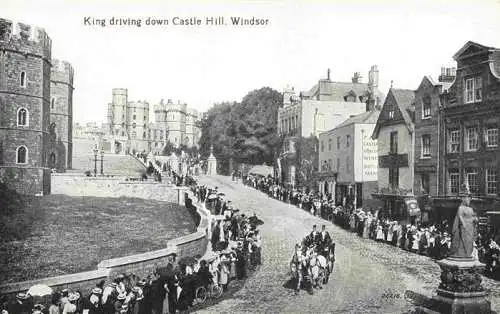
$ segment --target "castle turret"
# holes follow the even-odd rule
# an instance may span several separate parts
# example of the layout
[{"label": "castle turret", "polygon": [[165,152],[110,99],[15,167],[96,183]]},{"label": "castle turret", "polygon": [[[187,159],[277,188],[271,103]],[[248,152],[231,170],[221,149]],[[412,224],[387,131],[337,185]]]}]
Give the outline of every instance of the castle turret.
[{"label": "castle turret", "polygon": [[111,133],[112,135],[121,136],[126,136],[127,112],[128,97],[128,93],[127,89],[121,88],[114,88],[112,91],[112,119],[110,123]]},{"label": "castle turret", "polygon": [[47,160],[49,139],[50,109],[51,44],[51,40],[44,29],[18,22],[4,19],[0,19],[0,180],[23,194],[50,194],[50,171]]},{"label": "castle turret", "polygon": [[74,77],[74,70],[70,63],[60,60],[52,59],[51,81],[50,85],[51,89],[50,117],[51,129],[55,131],[55,134],[51,134],[51,140],[52,142],[48,160],[50,168],[56,168],[59,170],[71,169],[72,165],[73,135],[72,127],[73,123],[73,93],[74,87],[73,83]]}]

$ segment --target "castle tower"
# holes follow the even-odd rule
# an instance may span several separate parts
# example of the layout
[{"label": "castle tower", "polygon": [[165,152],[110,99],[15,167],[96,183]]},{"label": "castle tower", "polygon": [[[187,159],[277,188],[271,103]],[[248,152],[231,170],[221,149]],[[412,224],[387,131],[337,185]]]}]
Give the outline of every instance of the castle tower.
[{"label": "castle tower", "polygon": [[127,109],[128,93],[127,89],[121,88],[115,88],[112,90],[111,117],[111,121],[109,121],[111,132],[111,134],[120,137],[126,137],[127,135],[126,124],[127,126]]},{"label": "castle tower", "polygon": [[50,168],[56,168],[59,170],[71,169],[72,165],[72,155],[73,145],[72,140],[73,110],[73,88],[74,70],[69,62],[53,59],[52,64],[50,90],[51,94],[50,111],[50,120],[49,137],[51,141],[51,148],[49,153],[48,162]]},{"label": "castle tower", "polygon": [[198,127],[196,124],[199,119],[199,114],[197,110],[190,108],[188,109],[187,110],[186,121],[186,125],[185,142],[188,147],[198,147],[198,143],[199,139],[200,136]]},{"label": "castle tower", "polygon": [[126,127],[127,132],[129,137],[131,153],[141,152],[145,151],[149,151],[148,139],[149,117],[149,103],[145,101],[138,101],[136,102],[129,102],[127,105],[127,111],[126,116],[128,117]]},{"label": "castle tower", "polygon": [[173,145],[177,147],[184,143],[184,137],[186,130],[186,117],[187,105],[179,102],[176,104],[173,103],[171,99],[169,99],[165,107],[166,111],[166,121],[168,132],[168,139]]},{"label": "castle tower", "polygon": [[0,18],[0,180],[23,194],[50,194],[50,170],[47,166],[47,158],[49,138],[50,106],[51,48],[51,40],[43,29],[26,24]]}]

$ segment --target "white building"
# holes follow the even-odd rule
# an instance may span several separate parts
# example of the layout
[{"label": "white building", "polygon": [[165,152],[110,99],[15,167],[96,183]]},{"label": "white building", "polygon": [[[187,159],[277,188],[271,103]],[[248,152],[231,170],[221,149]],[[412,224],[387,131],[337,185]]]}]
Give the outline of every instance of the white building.
[{"label": "white building", "polygon": [[367,204],[363,200],[372,199],[371,194],[377,187],[377,178],[378,158],[377,141],[371,138],[374,129],[380,113],[380,110],[373,110],[351,117],[331,130],[319,134],[319,174],[318,189],[321,194],[335,200],[336,204],[341,205],[352,204],[359,207]]}]

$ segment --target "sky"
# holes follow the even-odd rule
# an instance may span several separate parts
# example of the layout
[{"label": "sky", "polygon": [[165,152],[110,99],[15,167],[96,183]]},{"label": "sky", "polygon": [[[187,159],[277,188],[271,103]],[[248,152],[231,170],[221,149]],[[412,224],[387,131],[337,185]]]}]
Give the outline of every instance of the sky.
[{"label": "sky", "polygon": [[[75,122],[106,122],[107,103],[111,102],[112,88],[128,88],[129,100],[147,100],[151,106],[163,99],[183,102],[200,111],[206,111],[213,103],[225,101],[240,101],[249,91],[268,86],[281,92],[288,84],[298,91],[308,90],[331,69],[331,79],[335,81],[350,81],[354,72],[360,72],[366,83],[371,64],[379,67],[379,88],[386,94],[393,80],[393,88],[416,89],[424,75],[430,75],[437,79],[441,66],[455,66],[452,56],[469,40],[488,46],[500,47],[500,0],[416,0],[260,1],[169,1],[147,0],[138,1],[58,0],[0,0],[0,17],[23,22],[44,28],[52,40],[52,57],[69,61],[75,70],[73,108]],[[230,17],[269,19],[266,26],[232,26]],[[111,17],[142,19],[141,27],[108,25]],[[173,17],[202,19],[202,26],[173,26]],[[205,18],[223,16],[227,26],[205,26]],[[144,25],[148,17],[170,20],[168,26]],[[105,19],[106,25],[86,25],[86,20]]]}]

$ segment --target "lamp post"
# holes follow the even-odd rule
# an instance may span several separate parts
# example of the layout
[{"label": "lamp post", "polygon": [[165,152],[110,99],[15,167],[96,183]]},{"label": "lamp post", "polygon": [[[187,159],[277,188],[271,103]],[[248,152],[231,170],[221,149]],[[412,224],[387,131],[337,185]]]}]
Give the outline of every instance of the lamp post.
[{"label": "lamp post", "polygon": [[94,175],[96,178],[97,174],[97,159],[98,151],[99,151],[97,147],[98,146],[96,146],[93,151],[94,151]]},{"label": "lamp post", "polygon": [[103,163],[104,153],[104,149],[102,146],[101,151],[101,163],[100,174],[103,175]]}]

